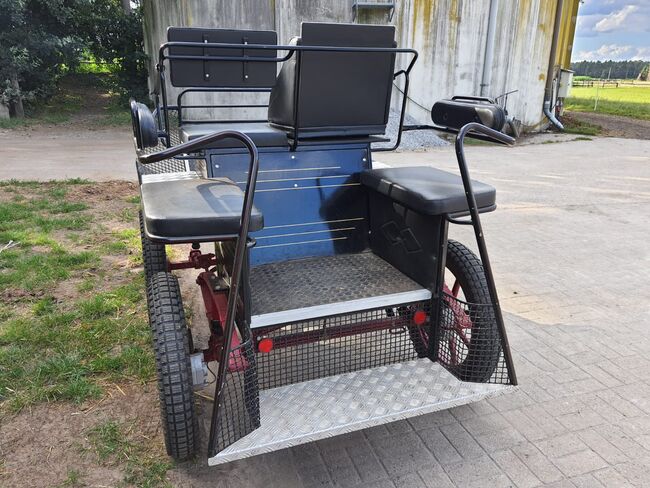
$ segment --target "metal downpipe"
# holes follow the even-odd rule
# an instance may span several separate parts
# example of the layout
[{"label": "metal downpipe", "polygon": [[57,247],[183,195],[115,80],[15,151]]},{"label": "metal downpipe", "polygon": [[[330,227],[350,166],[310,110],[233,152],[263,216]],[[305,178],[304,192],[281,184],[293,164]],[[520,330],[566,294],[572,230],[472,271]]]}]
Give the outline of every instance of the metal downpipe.
[{"label": "metal downpipe", "polygon": [[499,0],[491,0],[490,5],[486,38],[485,52],[480,90],[480,96],[489,96],[488,89],[491,83],[491,74],[493,63],[494,51],[496,32],[496,24]]},{"label": "metal downpipe", "polygon": [[564,130],[564,126],[555,116],[551,110],[551,103],[555,66],[555,62],[559,35],[563,8],[563,0],[557,0],[556,10],[551,48],[549,58],[549,62],[547,74],[544,98],[543,113],[555,127],[562,131]]}]

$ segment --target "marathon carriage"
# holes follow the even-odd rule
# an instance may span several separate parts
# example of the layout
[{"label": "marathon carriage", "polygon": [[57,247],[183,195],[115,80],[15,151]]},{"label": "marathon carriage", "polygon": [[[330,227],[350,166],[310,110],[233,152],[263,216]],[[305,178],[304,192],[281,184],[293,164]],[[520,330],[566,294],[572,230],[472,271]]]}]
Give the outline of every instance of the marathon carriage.
[{"label": "marathon carriage", "polygon": [[[489,100],[458,99],[434,105],[432,128],[456,133],[456,149],[460,176],[429,167],[372,168],[373,146],[384,141],[394,79],[403,77],[403,97],[396,149],[402,135],[409,75],[418,55],[414,50],[395,47],[393,26],[303,23],[301,37],[282,47],[273,31],[171,28],[158,56],[159,87],[155,112],[133,101],[131,105],[142,201],[141,229],[148,304],[158,370],[162,414],[168,453],[178,460],[192,456],[197,448],[198,426],[195,390],[212,400],[208,445],[209,464],[217,464],[478,400],[508,389],[517,383],[478,214],[496,209],[494,188],[470,179],[462,145],[467,136],[511,144],[514,140],[502,133],[503,111]],[[197,120],[191,113],[209,106],[187,103],[188,94],[198,92],[269,93],[268,120]],[[207,348],[197,351],[186,323],[178,281],[172,271],[189,268],[200,270],[197,279],[205,305],[209,334]],[[447,239],[448,224],[473,225],[480,258],[462,244]],[[184,262],[167,259],[165,245],[186,244],[190,254]],[[214,112],[261,108],[267,104],[212,104]],[[179,88],[175,105],[169,102],[167,75],[171,86]]]}]

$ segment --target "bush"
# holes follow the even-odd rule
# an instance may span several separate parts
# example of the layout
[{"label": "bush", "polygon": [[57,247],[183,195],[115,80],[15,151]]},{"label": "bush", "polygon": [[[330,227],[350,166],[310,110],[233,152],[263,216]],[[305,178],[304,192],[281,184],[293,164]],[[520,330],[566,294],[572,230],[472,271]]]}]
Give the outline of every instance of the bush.
[{"label": "bush", "polygon": [[75,65],[83,42],[78,33],[75,13],[88,0],[0,0],[0,101],[9,105],[13,115],[22,115],[22,100],[48,97],[53,91],[57,80],[70,67]]},{"label": "bush", "polygon": [[114,76],[109,77],[112,89],[126,99],[131,96],[141,99],[147,97],[147,57],[144,51],[144,45],[142,29],[142,18],[139,5],[130,12],[125,12],[120,0],[93,0],[88,12],[82,16],[84,24],[82,28],[85,32],[86,47],[96,60],[100,60],[112,65],[111,71]]},{"label": "bush", "polygon": [[45,99],[52,95],[57,82],[61,76],[76,69],[82,56],[90,54],[96,60],[118,66],[110,78],[112,89],[123,97],[134,96],[142,98],[146,93],[146,56],[144,52],[141,15],[139,5],[132,11],[126,12],[120,0],[0,0],[0,102],[10,105],[12,116],[23,116],[22,103],[26,100]]}]

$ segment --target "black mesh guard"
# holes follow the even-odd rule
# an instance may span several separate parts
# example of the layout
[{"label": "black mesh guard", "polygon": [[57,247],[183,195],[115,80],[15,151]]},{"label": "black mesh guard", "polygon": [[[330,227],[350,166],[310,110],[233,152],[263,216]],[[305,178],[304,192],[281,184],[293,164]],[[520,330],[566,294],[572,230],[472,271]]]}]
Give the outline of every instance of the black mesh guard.
[{"label": "black mesh guard", "polygon": [[[421,329],[428,335],[428,321],[416,326],[413,315],[418,311],[422,317],[428,316],[430,301],[406,304],[398,307],[372,309],[354,313],[326,317],[318,320],[306,321],[254,330],[260,389],[268,389],[290,384],[411,360],[426,354],[414,348],[413,337],[417,336],[415,331]],[[265,346],[273,348],[268,352],[264,352]]]},{"label": "black mesh guard", "polygon": [[[195,171],[201,174],[205,174],[206,162],[204,159],[189,159],[187,165],[185,160],[171,158],[157,162],[144,165],[136,161],[136,167],[139,175],[163,174],[178,173],[189,171]],[[170,110],[170,114],[169,118],[170,126],[169,133],[171,146],[178,146],[181,142],[179,136],[178,118],[175,110]],[[158,146],[151,148],[144,148],[143,154],[151,154],[167,148],[163,142],[159,139]]]},{"label": "black mesh guard", "polygon": [[444,292],[441,307],[440,319],[438,359],[441,364],[455,376],[462,381],[486,383],[510,384],[507,365],[503,354],[504,346],[504,340],[497,324],[492,304],[478,304],[465,302]]},{"label": "black mesh guard", "polygon": [[209,455],[214,455],[250,433],[260,426],[259,396],[256,361],[252,346],[253,341],[249,340],[230,350],[229,359],[229,365],[226,371],[221,396],[221,401],[217,414],[217,426],[215,444],[215,451]]},{"label": "black mesh guard", "polygon": [[[231,351],[218,418],[216,454],[260,426],[259,391],[330,376],[427,357],[430,353],[429,342],[432,330],[430,322],[431,301],[420,301],[387,308],[381,308],[264,328],[254,329],[252,338]],[[440,322],[438,332],[438,362],[461,381],[503,384],[510,384],[508,369],[503,353],[503,338],[499,331],[491,304],[474,304],[466,302],[444,293],[440,307]]]}]

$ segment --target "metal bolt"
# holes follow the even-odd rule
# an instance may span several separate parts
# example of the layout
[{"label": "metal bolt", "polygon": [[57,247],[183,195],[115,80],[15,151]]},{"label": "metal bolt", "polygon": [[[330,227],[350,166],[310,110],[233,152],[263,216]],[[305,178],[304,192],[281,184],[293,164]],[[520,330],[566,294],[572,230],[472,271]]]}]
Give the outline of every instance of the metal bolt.
[{"label": "metal bolt", "polygon": [[364,157],[363,159],[362,157],[362,161],[365,162],[367,161],[367,158]]},{"label": "metal bolt", "polygon": [[208,73],[207,74],[206,72],[205,77],[207,80],[210,76],[210,74]]},{"label": "metal bolt", "polygon": [[294,184],[294,188],[297,188],[298,186],[298,184]]},{"label": "metal bolt", "polygon": [[247,75],[245,75],[244,78],[247,79],[250,77]]},{"label": "metal bolt", "polygon": [[291,159],[295,159],[295,155],[293,155],[292,154]]},{"label": "metal bolt", "polygon": [[215,168],[220,168],[220,165],[216,164],[215,163]]}]

